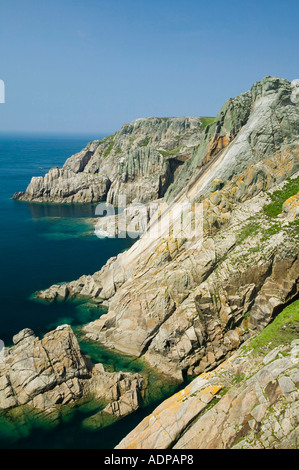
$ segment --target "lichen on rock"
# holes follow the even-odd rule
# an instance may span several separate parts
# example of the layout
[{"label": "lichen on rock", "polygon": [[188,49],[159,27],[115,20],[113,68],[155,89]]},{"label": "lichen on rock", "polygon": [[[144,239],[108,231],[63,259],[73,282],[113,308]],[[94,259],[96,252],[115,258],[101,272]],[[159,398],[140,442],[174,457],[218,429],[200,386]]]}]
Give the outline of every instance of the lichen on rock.
[{"label": "lichen on rock", "polygon": [[107,372],[101,364],[94,364],[82,354],[77,340],[70,326],[63,325],[50,332],[45,334],[42,339],[37,338],[31,329],[24,329],[13,337],[14,346],[5,349],[0,365],[0,411],[9,410],[26,405],[28,409],[36,410],[47,415],[62,410],[65,405],[74,405],[81,399],[93,398],[107,404],[101,413],[112,415],[118,419],[138,409],[142,400],[141,396],[145,383],[141,375],[121,372]]}]

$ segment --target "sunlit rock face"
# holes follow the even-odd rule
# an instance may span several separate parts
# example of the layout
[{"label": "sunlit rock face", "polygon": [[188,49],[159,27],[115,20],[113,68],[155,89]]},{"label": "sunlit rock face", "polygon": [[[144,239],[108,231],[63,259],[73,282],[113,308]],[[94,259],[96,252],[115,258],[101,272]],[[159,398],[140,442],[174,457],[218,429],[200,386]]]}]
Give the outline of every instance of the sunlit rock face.
[{"label": "sunlit rock face", "polygon": [[40,339],[29,329],[24,329],[13,337],[14,346],[5,349],[1,354],[0,369],[0,410],[6,410],[24,405],[34,410],[49,414],[56,411],[63,405],[76,403],[79,399],[91,397],[102,401],[107,404],[101,413],[112,415],[118,418],[126,415],[137,409],[140,405],[141,393],[144,386],[143,378],[139,374],[121,373],[110,373],[105,370],[102,364],[92,364],[89,359],[82,354],[77,340],[70,326],[63,325],[50,332]]},{"label": "sunlit rock face", "polygon": [[122,204],[129,204],[135,201],[145,203],[162,197],[169,186],[174,180],[183,163],[190,157],[194,149],[198,144],[203,133],[201,119],[196,117],[172,118],[142,118],[125,125],[113,135],[104,139],[91,142],[82,151],[68,159],[62,168],[53,168],[43,177],[34,177],[25,192],[19,192],[14,195],[15,199],[38,202],[67,203],[76,203],[97,202],[106,200],[113,205]]},{"label": "sunlit rock face", "polygon": [[[258,337],[257,341],[264,345],[262,350],[256,350],[253,344],[236,353],[211,372],[201,374],[185,388],[162,403],[120,442],[116,448],[121,449],[267,449],[297,449],[299,436],[298,423],[299,412],[298,401],[298,382],[299,340],[284,341],[288,336],[277,328],[277,332],[272,335],[280,344],[272,349]],[[298,301],[291,307],[297,309],[296,316],[298,329]],[[283,328],[289,328],[290,317]],[[296,321],[292,326],[296,329]]]},{"label": "sunlit rock face", "polygon": [[[102,300],[109,306],[108,313],[85,327],[86,335],[108,346],[133,355],[145,357],[150,364],[177,378],[182,378],[183,374],[196,374],[216,367],[253,333],[267,325],[279,309],[298,293],[298,239],[296,228],[293,223],[296,217],[296,200],[299,164],[298,138],[299,132],[299,107],[291,101],[292,87],[289,81],[272,77],[267,77],[254,85],[250,91],[227,102],[211,125],[206,128],[197,147],[182,167],[158,206],[141,238],[127,251],[110,260],[99,272],[61,286],[54,286],[36,295],[42,298],[52,300],[60,296],[65,299],[79,295]],[[192,220],[193,210],[198,204],[201,209],[196,214],[199,229],[186,236],[179,231],[181,216],[180,208],[184,207],[184,216]],[[273,212],[265,209],[277,197],[282,199],[279,209]]]},{"label": "sunlit rock face", "polygon": [[[48,301],[85,297],[108,306],[108,311],[97,320],[84,326],[85,336],[109,348],[143,358],[156,369],[180,381],[186,376],[199,376],[189,387],[160,406],[154,414],[121,443],[119,447],[178,448],[240,447],[240,439],[246,436],[244,447],[278,445],[289,442],[291,447],[297,438],[293,425],[288,427],[285,420],[296,421],[296,364],[293,360],[298,351],[298,343],[288,342],[272,359],[239,354],[241,345],[269,325],[285,306],[297,298],[299,289],[298,224],[299,158],[299,105],[292,100],[292,84],[284,79],[266,77],[249,91],[226,102],[212,124],[205,127],[201,118],[156,118],[138,119],[108,138],[90,143],[83,151],[67,160],[62,169],[52,169],[44,178],[34,179],[25,192],[16,194],[15,198],[23,200],[58,202],[93,202],[105,200],[113,204],[121,204],[120,197],[124,196],[128,205],[123,213],[100,221],[97,230],[118,235],[114,227],[116,219],[122,224],[125,215],[140,231],[141,237],[129,250],[111,259],[98,271],[36,293],[37,298]],[[111,391],[105,412],[123,415],[138,407],[138,396],[143,387],[142,378],[107,376],[100,366],[90,368],[78,351],[74,364],[69,358],[66,365],[58,347],[50,389],[41,387],[39,372],[24,376],[18,393],[18,381],[14,386],[8,368],[1,374],[3,408],[17,405],[14,401],[19,394],[22,401],[34,404],[75,401],[85,393],[113,390],[112,382],[122,393],[116,397]],[[11,354],[25,343],[28,352],[41,342],[28,330],[17,338]],[[136,204],[145,204],[145,214],[139,215]],[[244,379],[239,389],[231,375]],[[182,230],[182,218],[187,221],[188,231]],[[286,398],[286,407],[280,412],[282,397]],[[274,442],[271,436],[272,428],[278,430]],[[264,434],[262,441],[257,441],[260,428]],[[265,407],[264,392],[271,397]],[[267,413],[274,405],[275,417]],[[61,351],[68,351],[68,340]],[[201,430],[209,428],[209,436]],[[63,379],[58,373],[65,369]],[[42,372],[48,365],[42,362]]]}]

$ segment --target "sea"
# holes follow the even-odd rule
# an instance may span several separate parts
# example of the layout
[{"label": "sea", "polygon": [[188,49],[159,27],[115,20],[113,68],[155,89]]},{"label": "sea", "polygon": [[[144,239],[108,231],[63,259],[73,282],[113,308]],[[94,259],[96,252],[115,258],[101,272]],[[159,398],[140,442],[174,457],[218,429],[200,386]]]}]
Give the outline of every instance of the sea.
[{"label": "sea", "polygon": [[0,413],[0,448],[59,449],[111,449],[165,398],[178,390],[178,385],[152,370],[141,360],[109,351],[97,343],[86,340],[80,331],[83,325],[98,318],[106,310],[87,301],[45,302],[36,302],[34,293],[53,284],[74,280],[85,274],[92,274],[103,266],[109,258],[129,248],[136,240],[129,238],[97,238],[90,219],[95,216],[95,204],[46,204],[17,201],[12,199],[13,193],[25,190],[32,176],[43,176],[50,168],[63,165],[66,159],[86,146],[89,141],[105,137],[105,135],[32,135],[0,134],[0,249],[1,259],[0,282],[0,339],[6,347],[12,346],[12,337],[24,328],[31,328],[40,339],[47,332],[63,324],[70,324],[79,340],[82,351],[90,356],[94,363],[102,362],[107,370],[141,372],[146,376],[149,386],[143,407],[135,413],[117,421],[110,420],[94,424],[93,415],[105,406],[92,400],[83,401],[74,407],[65,405],[63,412],[57,417],[48,419],[25,408]]}]

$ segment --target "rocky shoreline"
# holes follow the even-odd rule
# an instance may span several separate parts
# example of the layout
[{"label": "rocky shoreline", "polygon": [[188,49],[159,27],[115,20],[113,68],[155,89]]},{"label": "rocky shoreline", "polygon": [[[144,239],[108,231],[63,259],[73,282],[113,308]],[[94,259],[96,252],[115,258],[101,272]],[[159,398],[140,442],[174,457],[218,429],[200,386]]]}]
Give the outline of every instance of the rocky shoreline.
[{"label": "rocky shoreline", "polygon": [[119,372],[107,372],[102,364],[93,364],[90,359],[82,354],[77,339],[69,325],[63,325],[44,335],[40,340],[31,329],[24,329],[13,337],[14,346],[4,349],[1,354],[0,369],[0,410],[7,410],[26,405],[31,408],[49,414],[55,412],[66,404],[73,405],[80,399],[90,397],[107,403],[100,414],[106,414],[118,418],[125,416],[139,408],[145,384],[143,377],[139,374],[134,374]]},{"label": "rocky shoreline", "polygon": [[[299,104],[292,101],[292,87],[289,81],[272,76],[254,84],[251,90],[226,102],[211,125],[204,127],[200,118],[149,118],[133,121],[109,138],[91,143],[81,152],[68,160],[62,169],[53,169],[43,178],[34,178],[25,192],[15,194],[14,199],[47,202],[98,202],[104,200],[115,205],[120,204],[123,195],[128,205],[123,213],[98,220],[98,232],[115,236],[127,227],[127,220],[140,237],[129,250],[111,259],[96,273],[37,292],[36,297],[49,302],[84,297],[108,306],[108,313],[83,328],[86,336],[111,349],[144,358],[150,366],[181,382],[185,376],[198,376],[185,394],[199,396],[203,392],[203,400],[191,400],[190,424],[185,419],[184,393],[169,399],[170,408],[179,406],[179,414],[168,416],[170,441],[157,438],[161,421],[152,427],[141,423],[138,431],[143,437],[130,436],[121,443],[123,447],[161,448],[168,447],[188,448],[189,444],[196,447],[233,447],[238,445],[240,426],[233,403],[240,391],[229,381],[230,371],[220,383],[217,375],[224,363],[233,374],[244,374],[251,357],[239,355],[240,347],[265,329],[284,308],[299,296],[299,235],[298,231],[299,203]],[[226,383],[232,388],[228,407],[231,411],[231,429],[219,424],[215,416],[215,436],[209,440],[188,427],[207,405],[221,394]],[[282,374],[296,373],[297,363],[288,358],[284,368],[259,385],[266,388]],[[246,426],[247,445],[256,446],[256,425],[253,415],[241,424]],[[282,394],[292,407],[297,395],[285,395],[281,383],[279,393],[274,390],[275,406]],[[297,342],[287,344],[282,352],[292,359],[298,347]],[[291,428],[281,439],[284,446],[288,440],[292,447],[297,437]],[[252,397],[252,382],[248,381],[242,390],[244,401]],[[187,233],[181,230],[182,215],[193,230]],[[249,406],[263,409],[263,401],[252,399]],[[265,359],[261,357],[259,364],[252,374],[259,374]],[[145,211],[137,211],[138,204],[144,204]],[[260,374],[270,375],[270,371],[265,367]],[[229,436],[227,442],[223,436],[227,431]],[[185,430],[175,433],[171,428]],[[272,440],[266,435],[268,447]],[[270,419],[269,426],[277,426]]]},{"label": "rocky shoreline", "polygon": [[[269,217],[262,208],[271,202],[271,196],[275,191],[288,192],[289,178],[294,181],[294,192],[298,185],[299,156],[296,142],[299,117],[298,110],[290,101],[291,89],[289,82],[269,77],[254,86],[251,91],[226,103],[213,124],[207,128],[194,158],[198,163],[198,175],[179,196],[167,203],[167,199],[177,186],[175,182],[153,216],[141,238],[127,251],[110,260],[100,271],[63,285],[55,286],[36,294],[40,299],[51,300],[82,296],[104,302],[109,307],[108,314],[84,328],[87,336],[119,351],[146,358],[149,364],[178,379],[185,373],[193,375],[215,367],[253,333],[267,325],[272,319],[277,309],[296,296],[298,289],[298,245],[296,227],[291,227],[297,216],[296,199],[285,201],[283,211],[274,217]],[[174,234],[179,221],[174,210],[187,199],[193,204],[199,202],[202,208],[202,230],[188,239]],[[281,115],[283,124],[285,112],[293,125],[280,125],[281,136],[269,128],[269,121]],[[211,164],[207,164],[198,160],[208,145]],[[160,221],[160,233],[153,237],[150,228]],[[173,216],[170,231],[167,218],[171,212]],[[183,178],[185,164],[176,183]],[[108,216],[106,229],[112,223]],[[192,207],[188,211],[193,218]],[[272,155],[274,144],[277,151]],[[251,144],[256,139],[254,150]]]},{"label": "rocky shoreline", "polygon": [[[188,386],[162,403],[116,446],[117,449],[267,449],[290,449],[298,447],[299,432],[298,385],[299,343],[298,334],[299,306],[298,301],[294,304],[293,313],[289,307],[290,316],[270,334],[272,342],[276,339],[280,345],[273,347],[263,340],[263,334],[244,343],[243,347],[230,358],[211,372],[202,374],[191,382]],[[266,338],[267,327],[264,334]]]}]

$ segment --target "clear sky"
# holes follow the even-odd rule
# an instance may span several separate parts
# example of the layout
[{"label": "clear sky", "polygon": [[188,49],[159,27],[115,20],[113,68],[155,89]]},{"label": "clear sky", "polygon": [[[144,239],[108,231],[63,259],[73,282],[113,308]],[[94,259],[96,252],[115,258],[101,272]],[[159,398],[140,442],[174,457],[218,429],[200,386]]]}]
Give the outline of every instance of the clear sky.
[{"label": "clear sky", "polygon": [[214,116],[227,99],[248,90],[254,82],[269,74],[293,80],[299,77],[298,59],[299,33],[299,2],[291,0],[225,0],[23,0],[0,0],[0,79],[4,80],[6,89],[6,104],[0,104],[0,131],[91,133],[112,133],[124,123],[139,117],[154,116]]}]

